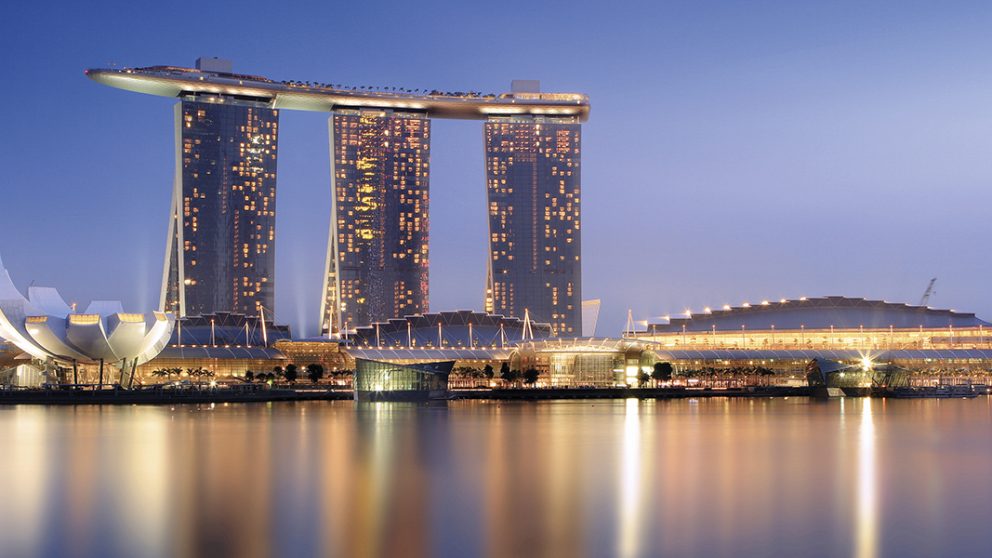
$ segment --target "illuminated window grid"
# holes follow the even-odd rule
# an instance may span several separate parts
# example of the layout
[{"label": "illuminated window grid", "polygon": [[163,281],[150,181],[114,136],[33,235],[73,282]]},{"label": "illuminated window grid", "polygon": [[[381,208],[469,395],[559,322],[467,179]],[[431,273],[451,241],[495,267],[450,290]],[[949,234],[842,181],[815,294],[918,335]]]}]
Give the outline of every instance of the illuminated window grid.
[{"label": "illuminated window grid", "polygon": [[422,115],[369,110],[357,111],[339,111],[332,116],[335,198],[337,217],[334,234],[338,249],[336,260],[327,274],[328,284],[324,297],[325,308],[339,309],[335,324],[356,327],[406,314],[428,311],[429,159],[430,121]]},{"label": "illuminated window grid", "polygon": [[[273,272],[274,268],[276,170],[278,133],[278,111],[258,103],[236,102],[229,99],[208,97],[182,100],[180,107],[182,114],[182,215],[184,264],[186,313],[190,315],[227,311],[258,315],[261,305],[274,312]],[[166,288],[168,307],[176,309],[179,285],[170,285]],[[178,284],[178,273],[170,269],[167,280]]]},{"label": "illuminated window grid", "polygon": [[485,126],[487,184],[490,222],[490,266],[493,306],[497,313],[520,316],[528,309],[535,320],[550,322],[559,335],[574,335],[580,332],[580,203],[579,161],[580,125],[566,119],[508,117],[490,119]]}]

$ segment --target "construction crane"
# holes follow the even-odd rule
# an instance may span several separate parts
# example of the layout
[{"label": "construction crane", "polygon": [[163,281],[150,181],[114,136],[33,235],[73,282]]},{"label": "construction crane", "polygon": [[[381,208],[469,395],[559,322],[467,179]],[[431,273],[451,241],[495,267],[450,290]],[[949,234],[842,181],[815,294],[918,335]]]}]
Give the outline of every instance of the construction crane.
[{"label": "construction crane", "polygon": [[930,298],[935,292],[933,289],[937,278],[935,277],[930,280],[930,281],[923,295],[920,300],[918,306],[926,307],[928,303]]}]

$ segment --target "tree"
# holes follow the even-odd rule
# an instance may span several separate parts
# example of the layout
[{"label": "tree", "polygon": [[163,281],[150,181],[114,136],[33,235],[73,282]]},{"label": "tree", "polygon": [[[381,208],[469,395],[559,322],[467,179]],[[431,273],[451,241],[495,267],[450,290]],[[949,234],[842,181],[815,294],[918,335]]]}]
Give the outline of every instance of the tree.
[{"label": "tree", "polygon": [[324,375],[324,370],[323,366],[319,364],[314,363],[310,364],[306,367],[308,377],[313,384],[317,384]]},{"label": "tree", "polygon": [[494,370],[491,364],[486,364],[483,370],[483,373],[486,379],[491,380],[494,378],[495,374]]},{"label": "tree", "polygon": [[254,373],[250,370],[249,370],[245,372],[244,377],[244,381],[247,383],[252,383],[254,380]]},{"label": "tree", "polygon": [[298,376],[298,370],[296,364],[287,365],[283,374],[286,380],[291,384],[295,382]]},{"label": "tree", "polygon": [[536,384],[540,373],[537,369],[533,368],[528,368],[522,375],[525,383],[531,385]]},{"label": "tree", "polygon": [[175,375],[178,377],[182,375],[183,369],[181,368],[163,368],[152,371],[152,375],[159,377],[164,377],[170,380],[173,375]]},{"label": "tree", "polygon": [[639,387],[644,387],[651,378],[649,374],[643,371],[641,371],[637,376]]},{"label": "tree", "polygon": [[197,378],[196,384],[199,385],[201,384],[204,377],[213,377],[213,372],[202,367],[198,367],[191,369],[187,369],[187,375],[191,378]]},{"label": "tree", "polygon": [[758,370],[759,375],[761,376],[765,386],[770,385],[771,381],[771,377],[775,376],[775,372],[769,368],[761,367]]},{"label": "tree", "polygon": [[508,363],[504,362],[501,366],[500,371],[500,376],[502,380],[508,383],[514,383],[519,376],[519,372],[511,371]]},{"label": "tree", "polygon": [[[202,368],[187,368],[185,372],[186,372],[187,376],[192,380],[201,376],[202,372]],[[198,383],[197,381],[193,383]]]},{"label": "tree", "polygon": [[667,362],[656,362],[650,377],[657,382],[662,382],[671,381],[673,369],[671,364]]}]

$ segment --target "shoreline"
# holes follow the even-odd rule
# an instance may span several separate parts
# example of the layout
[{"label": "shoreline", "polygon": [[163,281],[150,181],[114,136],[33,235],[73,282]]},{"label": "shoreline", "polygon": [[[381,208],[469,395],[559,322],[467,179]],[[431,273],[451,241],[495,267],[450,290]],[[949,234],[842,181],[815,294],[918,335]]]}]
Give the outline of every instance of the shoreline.
[{"label": "shoreline", "polygon": [[[225,403],[258,403],[308,401],[354,401],[353,390],[289,389],[243,389],[132,390],[36,390],[0,391],[0,407],[7,405],[159,405]],[[820,389],[809,387],[775,386],[762,386],[726,389],[694,388],[529,388],[458,390],[449,391],[446,396],[419,400],[426,402],[469,401],[531,401],[576,400],[653,399],[660,400],[714,398],[724,397],[733,398],[809,397],[819,399],[831,399]],[[907,398],[896,394],[888,395],[874,393],[870,390],[850,390],[846,397],[884,397]],[[413,401],[408,398],[397,397],[392,399],[387,396],[379,401],[391,402]]]},{"label": "shoreline", "polygon": [[[258,403],[300,401],[336,401],[353,400],[353,390],[306,390],[278,389],[249,391],[221,389],[185,390],[106,390],[42,390],[0,391],[0,406],[7,405],[160,405],[214,403]],[[800,387],[770,386],[764,387],[725,389],[649,388],[546,388],[524,389],[460,390],[449,391],[447,397],[429,400],[434,401],[482,400],[523,401],[599,399],[672,399],[726,397],[800,397],[813,395],[812,388]]]}]

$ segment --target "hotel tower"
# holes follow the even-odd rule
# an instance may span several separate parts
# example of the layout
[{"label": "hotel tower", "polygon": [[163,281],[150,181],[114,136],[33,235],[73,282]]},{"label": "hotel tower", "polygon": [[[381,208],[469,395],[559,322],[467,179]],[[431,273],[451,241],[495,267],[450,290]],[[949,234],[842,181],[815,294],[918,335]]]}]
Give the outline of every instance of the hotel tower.
[{"label": "hotel tower", "polygon": [[[278,127],[278,113],[269,102],[207,93],[185,95],[175,106],[176,146],[176,166],[160,307],[179,316],[210,314],[220,311],[259,315],[261,307],[274,313],[275,227]],[[230,66],[222,61],[199,59],[197,69],[230,72]]]},{"label": "hotel tower", "polygon": [[522,316],[527,312],[532,320],[550,324],[558,336],[581,336],[580,140],[580,124],[574,118],[514,117],[493,117],[485,123],[486,176],[489,211],[489,257],[486,311],[509,316]]},{"label": "hotel tower", "polygon": [[340,331],[408,315],[428,312],[429,170],[430,120],[423,114],[385,110],[337,110],[329,120],[332,169],[332,211],[321,311],[323,331]]},{"label": "hotel tower", "polygon": [[319,311],[322,333],[332,336],[394,318],[427,313],[429,298],[429,199],[431,118],[483,120],[489,232],[485,310],[550,324],[557,336],[581,336],[581,229],[580,192],[581,126],[591,110],[586,94],[542,93],[537,81],[514,81],[510,93],[492,94],[272,80],[265,77],[232,73],[230,61],[200,58],[195,68],[169,66],[86,70],[90,79],[116,88],[179,99],[176,109],[176,168],[161,305],[180,316],[230,311],[254,315],[263,310],[274,313],[274,261],[276,172],[279,111],[288,109],[329,113],[332,209]]}]

